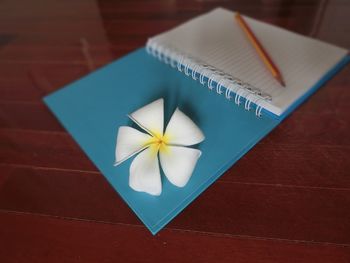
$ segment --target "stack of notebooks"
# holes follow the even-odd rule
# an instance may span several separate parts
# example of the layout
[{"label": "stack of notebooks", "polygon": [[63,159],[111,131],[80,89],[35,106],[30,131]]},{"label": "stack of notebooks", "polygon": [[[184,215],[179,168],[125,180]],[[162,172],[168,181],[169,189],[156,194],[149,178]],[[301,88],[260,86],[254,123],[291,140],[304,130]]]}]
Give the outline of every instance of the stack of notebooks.
[{"label": "stack of notebooks", "polygon": [[[247,22],[282,73],[286,84],[284,88],[273,78],[234,19],[234,12],[221,8],[217,8],[168,31],[149,39],[145,47],[139,49],[75,82],[45,97],[44,101],[55,115],[113,187],[154,235],[162,228],[284,119],[289,114],[344,66],[349,62],[348,51],[344,49],[261,22],[248,17],[244,17]],[[130,160],[117,167],[113,166],[115,155],[116,136],[119,127],[132,124],[126,115],[159,98],[164,98],[165,106],[165,124],[169,119],[171,114],[177,106],[195,121],[207,138],[198,147],[203,153],[189,182],[184,188],[175,187],[162,175],[163,190],[161,196],[153,196],[132,190],[128,184]]]}]

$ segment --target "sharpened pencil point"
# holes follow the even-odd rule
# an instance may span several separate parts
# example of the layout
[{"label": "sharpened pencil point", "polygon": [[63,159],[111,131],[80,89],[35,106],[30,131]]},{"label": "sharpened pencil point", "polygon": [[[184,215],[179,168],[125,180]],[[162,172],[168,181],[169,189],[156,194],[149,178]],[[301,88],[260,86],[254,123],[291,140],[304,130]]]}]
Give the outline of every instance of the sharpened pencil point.
[{"label": "sharpened pencil point", "polygon": [[279,83],[281,86],[285,88],[286,86],[284,80],[279,76],[277,77],[276,78],[276,79]]}]

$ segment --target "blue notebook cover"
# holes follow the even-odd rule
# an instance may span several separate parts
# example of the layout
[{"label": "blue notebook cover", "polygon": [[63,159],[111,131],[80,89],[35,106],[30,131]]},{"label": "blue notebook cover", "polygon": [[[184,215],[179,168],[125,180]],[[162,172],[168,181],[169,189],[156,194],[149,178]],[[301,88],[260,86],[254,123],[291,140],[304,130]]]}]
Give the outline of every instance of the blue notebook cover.
[{"label": "blue notebook cover", "polygon": [[[199,83],[148,55],[143,47],[118,60],[63,88],[44,98],[47,105],[113,187],[154,235],[159,231],[230,167],[275,127],[280,123],[281,119],[265,115],[260,118],[256,117],[254,112],[250,112],[208,89],[204,87]],[[176,107],[192,118],[203,132],[206,138],[198,147],[202,152],[201,156],[190,180],[184,188],[175,187],[162,175],[163,190],[161,196],[153,196],[132,190],[128,185],[129,169],[132,158],[117,167],[113,166],[115,159],[115,151],[117,131],[120,126],[134,126],[126,115],[159,98],[164,98],[165,108],[165,126]],[[313,91],[333,75],[345,64],[344,60],[317,84]],[[307,96],[295,104],[298,106]]]}]

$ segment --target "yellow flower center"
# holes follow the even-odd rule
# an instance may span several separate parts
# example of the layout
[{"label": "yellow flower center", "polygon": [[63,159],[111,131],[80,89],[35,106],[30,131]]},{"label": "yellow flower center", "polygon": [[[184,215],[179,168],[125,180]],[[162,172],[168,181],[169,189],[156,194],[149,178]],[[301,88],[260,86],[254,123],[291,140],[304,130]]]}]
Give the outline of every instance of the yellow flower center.
[{"label": "yellow flower center", "polygon": [[159,150],[160,151],[165,152],[163,153],[168,152],[169,149],[168,148],[169,139],[167,135],[164,135],[160,133],[156,132],[152,132],[153,136],[153,137],[148,140],[145,144],[145,146],[149,146],[152,150],[152,154],[157,154]]}]

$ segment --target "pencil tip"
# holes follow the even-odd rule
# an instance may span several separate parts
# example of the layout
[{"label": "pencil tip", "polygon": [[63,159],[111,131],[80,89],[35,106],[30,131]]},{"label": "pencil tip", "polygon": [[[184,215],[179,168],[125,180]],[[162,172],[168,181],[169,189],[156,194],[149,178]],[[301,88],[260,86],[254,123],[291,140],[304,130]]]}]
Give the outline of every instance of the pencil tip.
[{"label": "pencil tip", "polygon": [[286,87],[285,83],[281,77],[278,77],[276,78],[278,82],[279,82],[282,87]]}]

